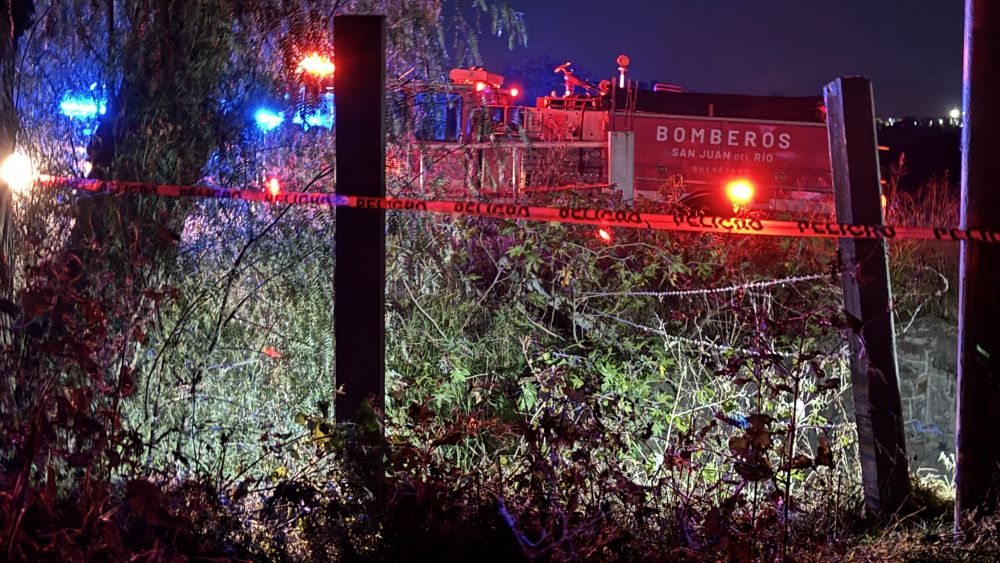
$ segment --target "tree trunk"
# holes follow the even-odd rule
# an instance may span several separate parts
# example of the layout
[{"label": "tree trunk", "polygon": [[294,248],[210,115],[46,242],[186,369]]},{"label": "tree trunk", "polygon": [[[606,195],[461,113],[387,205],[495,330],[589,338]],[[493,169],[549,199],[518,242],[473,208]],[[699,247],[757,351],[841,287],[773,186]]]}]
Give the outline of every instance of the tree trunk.
[{"label": "tree trunk", "polygon": [[[34,11],[33,0],[1,0],[0,5],[0,163],[13,152],[18,126],[18,118],[14,102],[15,72],[15,63],[18,41],[29,24]],[[13,200],[10,187],[0,181],[0,298],[9,300],[13,298],[14,258],[13,238],[14,232]],[[11,334],[10,330],[13,317],[0,311],[0,347],[11,343]]]}]

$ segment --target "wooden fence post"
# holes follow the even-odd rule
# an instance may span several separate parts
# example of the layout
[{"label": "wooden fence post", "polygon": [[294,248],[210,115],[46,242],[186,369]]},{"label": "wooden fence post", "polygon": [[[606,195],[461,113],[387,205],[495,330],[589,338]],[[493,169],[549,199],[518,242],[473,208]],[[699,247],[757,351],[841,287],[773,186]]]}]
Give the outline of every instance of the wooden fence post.
[{"label": "wooden fence post", "polygon": [[[335,404],[335,417],[338,422],[356,420],[362,401],[371,398],[375,407],[381,408],[384,402],[385,376],[384,334],[385,312],[385,211],[377,209],[338,208],[336,212],[335,253],[335,380],[338,391]],[[338,194],[368,197],[385,197],[385,20],[383,16],[336,16],[334,25],[336,66],[335,80],[336,188]]]},{"label": "wooden fence post", "polygon": [[[956,432],[957,467],[956,480],[955,526],[959,527],[964,516],[976,509],[979,516],[997,512],[1000,496],[1000,436],[995,426],[1000,418],[1000,332],[996,325],[997,308],[1000,303],[1000,245],[964,239],[961,243],[959,282],[958,362]],[[1000,61],[1000,5],[991,0],[966,0],[963,104],[965,113],[962,136],[963,160],[961,179],[961,228],[1000,230],[1000,156],[1000,76],[996,68]]]},{"label": "wooden fence post", "polygon": [[[850,337],[851,371],[864,495],[867,508],[875,514],[886,515],[898,511],[909,493],[908,470],[901,410],[893,319],[890,308],[891,297],[886,246],[883,239],[855,239],[843,238],[839,241],[846,312],[855,329]],[[882,226],[881,190],[871,82],[863,77],[837,78],[824,88],[837,216],[839,222]]]}]

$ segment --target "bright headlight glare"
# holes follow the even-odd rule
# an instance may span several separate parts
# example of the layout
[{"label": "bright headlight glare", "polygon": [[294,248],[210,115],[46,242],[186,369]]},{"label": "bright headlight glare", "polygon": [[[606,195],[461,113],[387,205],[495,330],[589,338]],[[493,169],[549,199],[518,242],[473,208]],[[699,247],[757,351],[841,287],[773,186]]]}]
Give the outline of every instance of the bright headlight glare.
[{"label": "bright headlight glare", "polygon": [[19,152],[13,152],[0,166],[0,180],[7,184],[13,192],[19,193],[28,190],[34,182],[34,168],[29,156]]}]

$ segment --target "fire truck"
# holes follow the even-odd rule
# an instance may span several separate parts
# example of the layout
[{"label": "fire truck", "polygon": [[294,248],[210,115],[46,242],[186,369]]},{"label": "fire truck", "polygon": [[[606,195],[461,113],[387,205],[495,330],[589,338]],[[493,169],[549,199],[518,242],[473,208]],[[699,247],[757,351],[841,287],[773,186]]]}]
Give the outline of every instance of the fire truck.
[{"label": "fire truck", "polygon": [[533,106],[521,105],[519,89],[505,85],[503,76],[478,68],[452,70],[446,87],[410,92],[415,121],[411,167],[417,171],[418,189],[426,194],[516,200],[535,193],[596,190],[628,201],[647,200],[654,202],[699,198],[765,209],[809,210],[831,205],[832,184],[824,106],[820,97],[769,97],[688,92],[680,87],[656,84],[653,89],[640,89],[626,77],[628,58],[620,56],[619,75],[594,86],[574,76],[570,62],[554,69],[564,77],[565,92],[537,98]]}]

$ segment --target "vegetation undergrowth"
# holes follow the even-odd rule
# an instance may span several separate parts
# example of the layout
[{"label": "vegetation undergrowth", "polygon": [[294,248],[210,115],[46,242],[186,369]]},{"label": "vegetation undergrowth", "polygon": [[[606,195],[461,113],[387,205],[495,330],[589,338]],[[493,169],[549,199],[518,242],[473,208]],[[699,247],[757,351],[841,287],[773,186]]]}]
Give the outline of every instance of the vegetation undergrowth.
[{"label": "vegetation undergrowth", "polygon": [[[18,300],[4,303],[4,312],[17,318],[14,343],[4,356],[3,428],[11,446],[4,450],[3,545],[9,559],[116,560],[138,555],[155,561],[205,557],[261,560],[462,560],[473,556],[489,560],[722,560],[875,558],[905,539],[908,558],[989,552],[988,533],[969,548],[953,547],[939,530],[948,520],[932,501],[915,499],[912,516],[882,533],[862,516],[843,336],[851,328],[842,317],[830,245],[821,241],[677,235],[621,230],[607,243],[589,228],[390,214],[387,331],[388,404],[353,425],[334,425],[330,387],[315,387],[316,368],[305,368],[298,384],[287,378],[302,368],[291,333],[306,339],[333,316],[316,310],[316,285],[294,286],[300,275],[327,269],[322,216],[299,215],[245,254],[262,265],[272,261],[280,307],[259,298],[273,289],[234,287],[230,298],[248,304],[236,314],[270,330],[248,346],[258,358],[240,366],[226,350],[252,336],[243,330],[219,329],[212,315],[196,324],[199,296],[197,278],[215,271],[194,241],[181,243],[182,256],[201,256],[185,285],[123,291],[149,262],[132,228],[119,238],[84,245],[114,245],[126,269],[85,275],[75,254],[40,244]],[[274,392],[284,387],[299,398],[274,412]],[[315,240],[312,252],[277,254],[297,240]],[[217,343],[192,357],[179,343],[207,341]],[[749,283],[809,274],[817,278],[764,286]],[[202,379],[161,379],[186,365]],[[48,210],[51,225],[66,209],[58,204]]]}]

